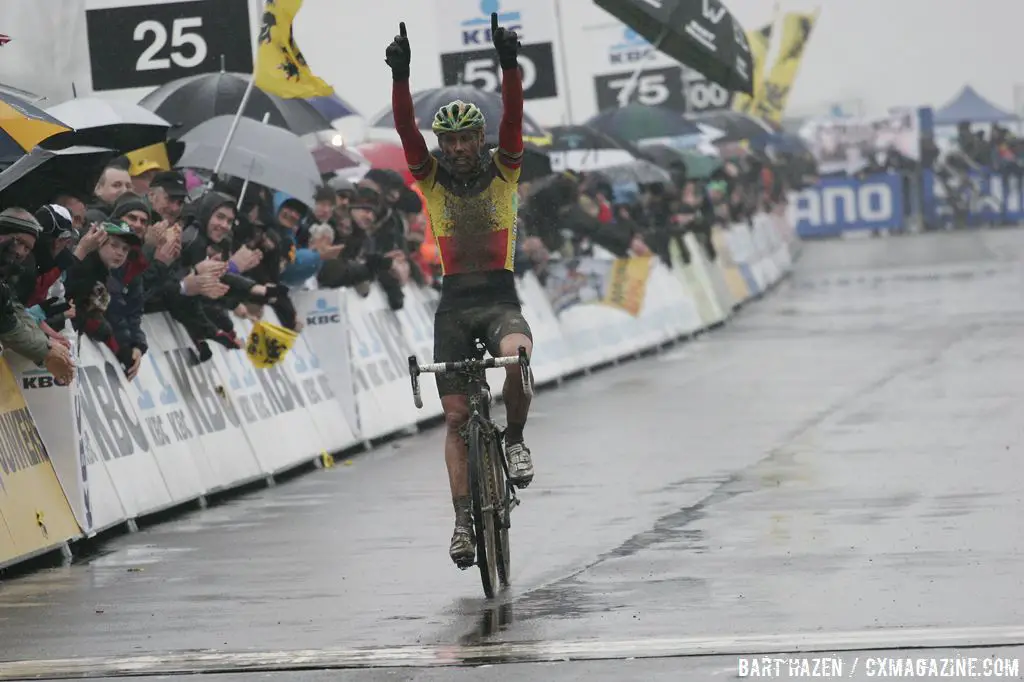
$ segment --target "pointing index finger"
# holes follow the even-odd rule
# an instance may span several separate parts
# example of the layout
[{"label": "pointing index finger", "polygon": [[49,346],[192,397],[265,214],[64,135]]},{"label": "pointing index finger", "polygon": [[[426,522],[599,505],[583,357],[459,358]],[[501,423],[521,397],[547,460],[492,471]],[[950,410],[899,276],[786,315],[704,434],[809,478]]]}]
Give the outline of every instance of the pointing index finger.
[{"label": "pointing index finger", "polygon": [[495,12],[491,12],[491,27],[492,35],[498,31],[499,27],[498,18],[498,14]]},{"label": "pointing index finger", "polygon": [[407,38],[407,31],[406,26],[404,22],[400,22],[400,36],[403,38]]}]

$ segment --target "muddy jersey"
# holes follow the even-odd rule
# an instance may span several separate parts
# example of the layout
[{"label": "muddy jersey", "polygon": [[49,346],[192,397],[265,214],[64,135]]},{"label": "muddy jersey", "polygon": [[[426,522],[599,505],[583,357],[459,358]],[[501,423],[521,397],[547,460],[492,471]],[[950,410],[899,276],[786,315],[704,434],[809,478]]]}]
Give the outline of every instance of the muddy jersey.
[{"label": "muddy jersey", "polygon": [[517,236],[518,186],[520,169],[506,164],[501,153],[495,149],[485,170],[468,184],[463,184],[436,160],[432,160],[429,173],[417,183],[425,197],[432,228],[440,254],[443,276],[448,276],[495,271],[513,271]]}]

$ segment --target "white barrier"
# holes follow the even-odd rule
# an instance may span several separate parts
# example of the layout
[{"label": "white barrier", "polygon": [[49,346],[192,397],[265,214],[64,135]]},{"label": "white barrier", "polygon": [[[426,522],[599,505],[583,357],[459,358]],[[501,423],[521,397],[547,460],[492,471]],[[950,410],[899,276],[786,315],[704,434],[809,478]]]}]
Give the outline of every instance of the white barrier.
[{"label": "white barrier", "polygon": [[[254,369],[243,351],[228,351],[211,342],[212,360],[196,364],[186,331],[164,314],[146,315],[143,325],[150,345],[135,380],[129,383],[110,351],[84,338],[75,342],[80,370],[71,386],[58,386],[50,374],[13,355],[9,363],[82,535],[91,536],[120,523],[275,474],[315,458],[408,429],[442,413],[431,374],[423,377],[424,409],[413,406],[408,373],[408,355],[427,362],[433,356],[433,319],[437,292],[406,286],[404,308],[392,311],[376,285],[365,298],[350,290],[298,291],[292,299],[305,328],[284,362],[270,369]],[[755,297],[785,275],[798,251],[794,232],[781,216],[761,215],[750,225],[735,224],[715,241],[728,250],[728,257],[712,263],[691,234],[685,238],[692,262],[684,264],[680,250],[673,245],[671,269],[658,259],[620,265],[616,306],[594,303],[571,305],[556,315],[538,278],[531,272],[518,281],[518,292],[534,336],[533,372],[539,385],[665,344],[730,318],[742,286],[728,286],[722,267],[746,281],[747,299]],[[504,370],[487,374],[495,394],[500,393]],[[650,268],[645,280],[624,273],[633,265]],[[252,323],[235,320],[238,337],[247,338]],[[268,308],[267,320],[277,322]]]}]

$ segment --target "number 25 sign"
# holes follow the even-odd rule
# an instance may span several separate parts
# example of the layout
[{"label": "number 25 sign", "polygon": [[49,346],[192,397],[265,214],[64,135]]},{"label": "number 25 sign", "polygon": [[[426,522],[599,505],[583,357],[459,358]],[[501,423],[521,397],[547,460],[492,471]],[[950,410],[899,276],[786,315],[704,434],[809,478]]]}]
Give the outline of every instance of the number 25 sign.
[{"label": "number 25 sign", "polygon": [[248,73],[252,72],[251,33],[247,0],[205,0],[201,3],[193,1],[158,3],[87,10],[86,17],[93,90],[97,91],[156,86],[185,76],[220,71],[223,62],[224,71]]}]

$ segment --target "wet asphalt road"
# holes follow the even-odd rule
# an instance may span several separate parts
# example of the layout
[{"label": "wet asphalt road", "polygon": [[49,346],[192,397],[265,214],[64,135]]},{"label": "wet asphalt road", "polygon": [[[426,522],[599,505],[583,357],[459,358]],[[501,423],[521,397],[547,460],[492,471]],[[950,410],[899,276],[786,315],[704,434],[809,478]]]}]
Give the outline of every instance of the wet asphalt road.
[{"label": "wet asphalt road", "polygon": [[[72,659],[71,669],[114,670],[122,663],[79,658],[154,655],[145,670],[229,672],[244,666],[240,657],[185,654],[192,649],[253,652],[252,661],[322,668],[372,659],[384,666],[505,663],[488,668],[252,673],[241,680],[353,680],[702,679],[735,677],[738,655],[747,652],[847,649],[845,664],[873,649],[936,647],[904,655],[1024,656],[1024,502],[1021,481],[1024,438],[1024,230],[810,243],[793,278],[720,331],[652,357],[593,375],[537,396],[527,431],[538,474],[513,517],[513,587],[496,608],[484,602],[476,571],[458,572],[446,557],[452,519],[437,429],[340,465],[108,543],[105,554],[78,566],[41,572],[0,585],[0,661]],[[610,661],[551,662],[579,656]],[[1009,649],[952,649],[986,644]],[[699,653],[720,656],[659,658]]]}]

